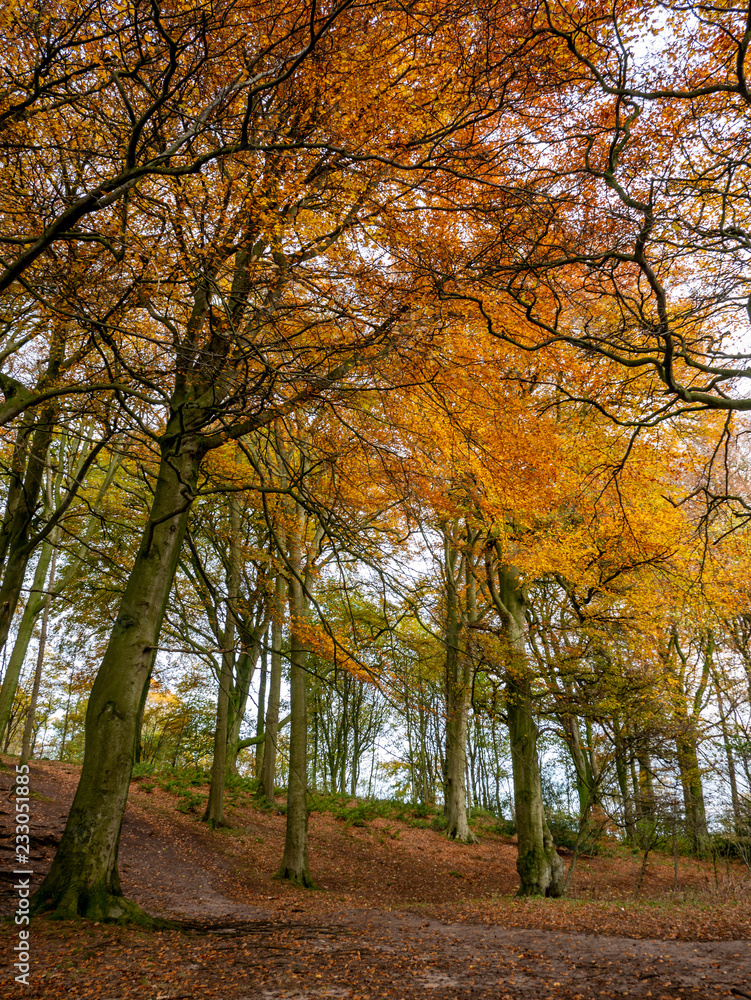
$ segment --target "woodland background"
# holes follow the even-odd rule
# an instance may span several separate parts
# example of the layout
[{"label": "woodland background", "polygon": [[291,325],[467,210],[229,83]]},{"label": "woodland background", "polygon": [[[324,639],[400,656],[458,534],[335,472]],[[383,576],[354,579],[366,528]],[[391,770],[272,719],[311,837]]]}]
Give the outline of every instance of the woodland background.
[{"label": "woodland background", "polygon": [[2,747],[8,753],[83,763],[78,793],[37,907],[102,919],[146,919],[120,889],[116,847],[131,777],[187,770],[210,778],[204,820],[221,827],[228,781],[286,809],[286,843],[279,874],[302,886],[314,883],[307,856],[308,807],[316,795],[397,799],[441,810],[449,838],[472,841],[470,814],[482,810],[517,832],[520,893],[562,895],[567,879],[555,843],[581,855],[607,836],[640,848],[751,861],[751,655],[748,396],[750,307],[748,9],[662,3],[343,3],[8,3],[0,13],[0,376]]}]

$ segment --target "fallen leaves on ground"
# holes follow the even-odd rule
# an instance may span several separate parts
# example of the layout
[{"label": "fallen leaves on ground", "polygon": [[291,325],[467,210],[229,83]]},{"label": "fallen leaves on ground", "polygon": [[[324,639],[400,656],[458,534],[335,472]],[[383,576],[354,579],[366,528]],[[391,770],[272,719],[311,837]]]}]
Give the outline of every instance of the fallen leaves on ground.
[{"label": "fallen leaves on ground", "polygon": [[[135,782],[123,833],[121,872],[124,891],[152,913],[182,919],[182,930],[155,931],[39,920],[32,925],[32,986],[14,986],[9,963],[16,930],[10,922],[2,927],[5,981],[28,1000],[102,997],[111,1000],[211,1000],[264,1000],[336,997],[351,1000],[410,1000],[467,998],[505,1000],[594,1000],[598,997],[703,998],[751,995],[751,904],[743,870],[679,859],[677,880],[673,859],[656,855],[649,863],[639,901],[631,899],[640,860],[615,845],[609,854],[581,860],[574,876],[572,897],[565,900],[516,900],[515,844],[486,830],[479,843],[466,846],[449,842],[438,832],[383,818],[357,828],[328,814],[314,813],[310,821],[310,860],[320,890],[305,892],[273,878],[283,847],[284,816],[253,807],[249,796],[238,795],[228,812],[232,828],[211,832],[193,815],[176,812],[177,796],[156,786],[148,793]],[[51,858],[78,778],[75,767],[44,762],[32,768],[34,861],[37,883]],[[11,882],[0,899],[6,914],[14,906]],[[9,776],[2,774],[7,802]]]}]

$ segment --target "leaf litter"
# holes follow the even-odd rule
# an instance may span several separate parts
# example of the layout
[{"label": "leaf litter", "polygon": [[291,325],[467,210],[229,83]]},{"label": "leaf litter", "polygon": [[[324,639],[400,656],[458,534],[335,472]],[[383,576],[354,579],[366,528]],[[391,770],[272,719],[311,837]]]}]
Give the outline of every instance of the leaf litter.
[{"label": "leaf litter", "polygon": [[[568,900],[516,900],[515,845],[511,839],[483,829],[479,843],[467,846],[449,842],[440,832],[382,818],[356,827],[324,812],[310,815],[310,861],[319,890],[302,891],[272,878],[284,848],[284,816],[239,797],[228,811],[231,829],[211,832],[194,814],[176,811],[176,795],[155,787],[148,793],[134,781],[123,830],[120,869],[124,892],[153,914],[178,921],[176,929],[151,930],[37,919],[32,926],[32,985],[13,984],[11,958],[17,928],[9,921],[2,924],[4,981],[0,994],[38,1000],[74,997],[114,1000],[310,1000],[328,997],[344,1000],[530,1000],[641,997],[665,1000],[751,996],[751,884],[742,868],[679,859],[677,880],[673,859],[655,855],[648,865],[639,900],[632,899],[640,859],[617,847],[604,855],[580,860]],[[41,761],[32,765],[34,869],[37,885],[50,862],[78,779],[77,767]],[[0,884],[0,913],[11,916],[14,898],[7,850],[0,857],[6,876]],[[10,835],[10,772],[1,772],[0,821]]]}]

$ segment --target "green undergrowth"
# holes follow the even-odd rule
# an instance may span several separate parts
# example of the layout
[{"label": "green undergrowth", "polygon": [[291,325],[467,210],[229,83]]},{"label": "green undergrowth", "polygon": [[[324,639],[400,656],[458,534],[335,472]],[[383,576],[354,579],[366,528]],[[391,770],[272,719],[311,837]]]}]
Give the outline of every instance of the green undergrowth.
[{"label": "green undergrowth", "polygon": [[[193,768],[158,770],[149,764],[137,764],[133,770],[133,780],[141,791],[151,793],[156,788],[178,797],[178,810],[185,813],[194,813],[202,810],[207,800],[211,779],[210,771],[203,768]],[[273,809],[284,812],[283,804],[273,807],[258,798],[259,784],[258,779],[237,775],[228,775],[225,787],[225,807],[241,808],[250,806],[263,809]],[[286,789],[276,790],[283,796]]]},{"label": "green undergrowth", "polygon": [[133,779],[142,792],[150,793],[157,788],[177,796],[177,810],[185,814],[196,814],[203,812],[208,796],[208,789],[210,782],[210,775],[206,770],[199,768],[173,769],[164,772],[156,771],[151,764],[136,764],[133,770]]},{"label": "green undergrowth", "polygon": [[[398,799],[363,799],[344,794],[314,791],[309,794],[309,813],[329,814],[349,827],[367,827],[377,820],[402,823],[409,827],[443,832],[447,826],[442,805],[406,802]],[[133,780],[141,791],[150,793],[157,789],[178,796],[177,809],[184,813],[196,813],[202,810],[206,803],[211,774],[207,769],[195,767],[179,769],[156,769],[153,764],[141,763],[134,767]],[[259,797],[259,782],[255,778],[231,774],[227,779],[224,805],[229,808],[254,808],[274,811],[279,814],[285,814],[285,788],[277,788],[278,801],[272,806]],[[470,824],[475,835],[512,836],[516,833],[514,824],[484,809],[474,808],[469,811]]]},{"label": "green undergrowth", "polygon": [[[346,827],[367,827],[376,820],[402,823],[409,827],[419,829],[430,829],[437,832],[443,832],[447,826],[442,805],[406,802],[395,799],[358,799],[346,794],[317,792],[311,794],[309,804],[311,812],[327,813],[344,823]],[[470,824],[476,836],[490,834],[509,836],[516,832],[513,825],[489,812],[479,809],[473,809],[469,811]]]},{"label": "green undergrowth", "polygon": [[430,805],[406,803],[398,800],[382,799],[357,799],[351,796],[338,793],[329,793],[315,792],[310,795],[309,804],[310,812],[327,813],[344,822],[346,826],[364,827],[376,820],[399,821],[415,827],[428,827],[439,829],[443,820],[442,809]]}]

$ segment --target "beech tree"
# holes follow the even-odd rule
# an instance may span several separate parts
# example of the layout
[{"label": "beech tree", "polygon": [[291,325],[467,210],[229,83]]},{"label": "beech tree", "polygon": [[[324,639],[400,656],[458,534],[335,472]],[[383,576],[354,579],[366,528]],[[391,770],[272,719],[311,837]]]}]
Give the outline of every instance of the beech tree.
[{"label": "beech tree", "polygon": [[[38,465],[30,485],[27,480],[22,489],[24,513],[19,517],[13,493],[18,484],[11,478],[7,494],[6,519],[17,521],[11,546],[15,551],[16,566],[10,565],[0,586],[6,596],[6,609],[0,628],[0,646],[4,646],[13,618],[13,612],[21,596],[28,566],[36,554],[37,560],[32,584],[15,633],[15,638],[0,692],[0,740],[5,728],[34,627],[46,604],[44,581],[47,569],[60,547],[65,549],[65,564],[55,579],[55,596],[59,596],[69,588],[80,568],[87,547],[101,530],[101,523],[85,516],[91,503],[97,509],[110,488],[119,464],[118,454],[109,455],[109,466],[103,470],[93,461],[105,442],[95,443],[93,451],[87,438],[92,428],[72,426],[64,427],[55,437],[51,436],[43,459]],[[62,528],[69,545],[63,545],[61,533]],[[79,531],[82,514],[86,523]],[[55,464],[55,472],[49,467],[52,460]]]},{"label": "beech tree", "polygon": [[525,628],[525,603],[516,572],[511,567],[495,564],[491,557],[487,561],[487,582],[495,609],[501,619],[505,649],[506,706],[513,771],[515,808],[518,842],[517,868],[520,878],[519,895],[542,895],[555,897],[563,895],[565,868],[555,849],[555,844],[546,820],[542,793],[537,742],[538,733],[532,706],[532,674],[526,659]]},{"label": "beech tree", "polygon": [[[346,1],[321,14],[315,4],[283,2],[275,6],[229,1],[206,10],[201,4],[181,3],[167,12],[153,5],[109,9],[90,2],[72,11],[63,4],[43,7],[33,4],[7,11],[0,28],[6,53],[0,129],[4,175],[2,208],[4,254],[0,294],[22,279],[27,287],[37,287],[36,269],[49,262],[48,251],[59,243],[102,246],[116,260],[121,259],[130,240],[128,200],[138,182],[147,177],[177,178],[197,174],[207,163],[259,146],[252,120],[262,100],[291,78],[350,4]],[[35,403],[22,383],[10,379],[3,387],[8,397],[3,420]],[[256,39],[249,47],[238,23]],[[46,392],[53,396],[72,391],[68,386]],[[290,149],[306,145],[290,138]]]},{"label": "beech tree", "polygon": [[446,736],[445,797],[448,838],[469,842],[474,839],[468,827],[466,785],[468,725],[476,662],[468,645],[469,631],[478,618],[476,564],[479,560],[478,545],[480,531],[475,527],[443,524],[442,531],[444,542],[444,594],[446,621],[445,634]]},{"label": "beech tree", "polygon": [[516,105],[507,101],[483,135],[484,153],[459,203],[436,184],[430,191],[437,209],[452,210],[453,223],[438,229],[432,246],[410,245],[416,268],[432,273],[440,297],[475,309],[492,334],[533,354],[557,345],[573,366],[600,360],[602,378],[618,384],[638,375],[653,386],[636,411],[625,412],[617,392],[598,398],[596,382],[586,389],[559,382],[573,400],[585,398],[623,424],[654,423],[674,414],[704,410],[746,411],[751,405],[743,383],[750,373],[742,338],[749,325],[749,289],[745,261],[748,248],[748,5],[702,9],[671,2],[635,3],[623,0],[605,11],[598,3],[536,5],[525,28],[536,44],[536,60],[525,64],[535,83],[538,98],[528,129],[515,129]]},{"label": "beech tree", "polygon": [[[350,235],[381,200],[391,198],[382,164],[415,144],[436,145],[430,107],[413,106],[407,119],[399,117],[406,99],[401,50],[390,45],[393,32],[366,8],[349,18],[312,15],[303,55],[296,55],[301,22],[294,20],[281,43],[274,37],[258,40],[257,59],[282,57],[287,70],[262,87],[243,110],[242,134],[254,137],[254,153],[202,165],[201,175],[148,175],[129,195],[129,242],[120,266],[124,280],[129,267],[139,276],[138,292],[119,328],[100,331],[97,346],[109,377],[120,406],[145,429],[159,458],[153,501],[141,543],[88,705],[86,752],[79,788],[55,862],[35,900],[36,907],[113,919],[137,912],[122,901],[117,874],[117,847],[138,720],[158,644],[161,626],[203,460],[208,452],[253,433],[316,398],[334,400],[340,392],[359,388],[356,373],[401,335],[403,318],[415,300],[414,287],[406,294],[398,279],[367,265]],[[378,120],[358,119],[362,89],[381,71]],[[221,67],[229,78],[246,73],[246,54],[230,46]],[[337,80],[342,89],[335,109],[326,107],[325,84]],[[329,54],[315,45],[322,34],[335,27]],[[367,55],[359,48],[364,22],[371,24]],[[383,143],[384,120],[394,124],[389,146]],[[136,412],[142,403],[154,407],[150,418]],[[414,86],[424,92],[428,82],[423,76]]]},{"label": "beech tree", "polygon": [[[442,578],[431,611],[442,620],[428,641],[404,633],[393,644],[417,651],[411,672],[392,662],[391,683],[408,706],[412,785],[427,802],[442,770],[449,837],[469,841],[465,780],[473,682],[494,672],[501,685],[513,764],[522,894],[561,894],[562,871],[545,817],[537,743],[540,703],[565,729],[578,775],[583,815],[598,795],[597,757],[583,752],[578,718],[535,614],[535,590],[555,587],[592,673],[624,675],[637,621],[651,630],[639,663],[659,663],[675,726],[671,732],[696,847],[707,839],[697,747],[707,697],[725,705],[709,612],[694,632],[679,617],[652,613],[661,572],[703,581],[740,648],[749,645],[737,598],[719,598],[726,568],[696,553],[696,455],[686,441],[731,432],[710,416],[698,431],[695,412],[746,410],[747,355],[736,339],[748,316],[747,10],[686,11],[667,3],[501,5],[342,3],[227,0],[214,5],[11,8],[0,16],[0,35],[8,55],[0,101],[0,418],[7,475],[0,532],[0,645],[9,634],[24,582],[39,558],[0,700],[0,724],[7,714],[45,581],[54,533],[83,491],[96,497],[97,456],[127,450],[129,475],[141,477],[125,532],[137,542],[118,553],[119,593],[109,600],[114,623],[88,701],[82,776],[57,855],[34,907],[101,920],[147,919],[121,895],[117,864],[119,836],[144,708],[171,598],[174,635],[190,631],[178,606],[195,599],[203,617],[185,643],[216,662],[219,686],[208,822],[221,824],[223,785],[263,637],[270,623],[269,701],[263,735],[262,791],[273,802],[284,635],[289,639],[291,723],[284,877],[307,886],[308,672],[313,655],[357,673],[357,653],[315,607],[317,574],[324,559],[356,562],[386,581],[412,530],[442,535]],[[633,805],[653,774],[647,715],[631,718],[603,698],[600,727],[610,740],[627,830],[637,829]],[[38,506],[62,422],[86,441],[42,525]],[[263,565],[248,552],[243,509],[251,492],[265,531]],[[200,519],[211,503],[227,514],[223,537]],[[597,617],[631,621],[608,647]],[[439,708],[435,650],[441,649],[445,695]],[[705,517],[703,542],[724,538],[718,523]],[[647,32],[661,29],[662,45],[642,45]],[[714,505],[709,473],[699,492]],[[399,586],[384,582],[384,609]],[[72,550],[58,581],[77,563]],[[701,665],[692,688],[688,663]]]}]

